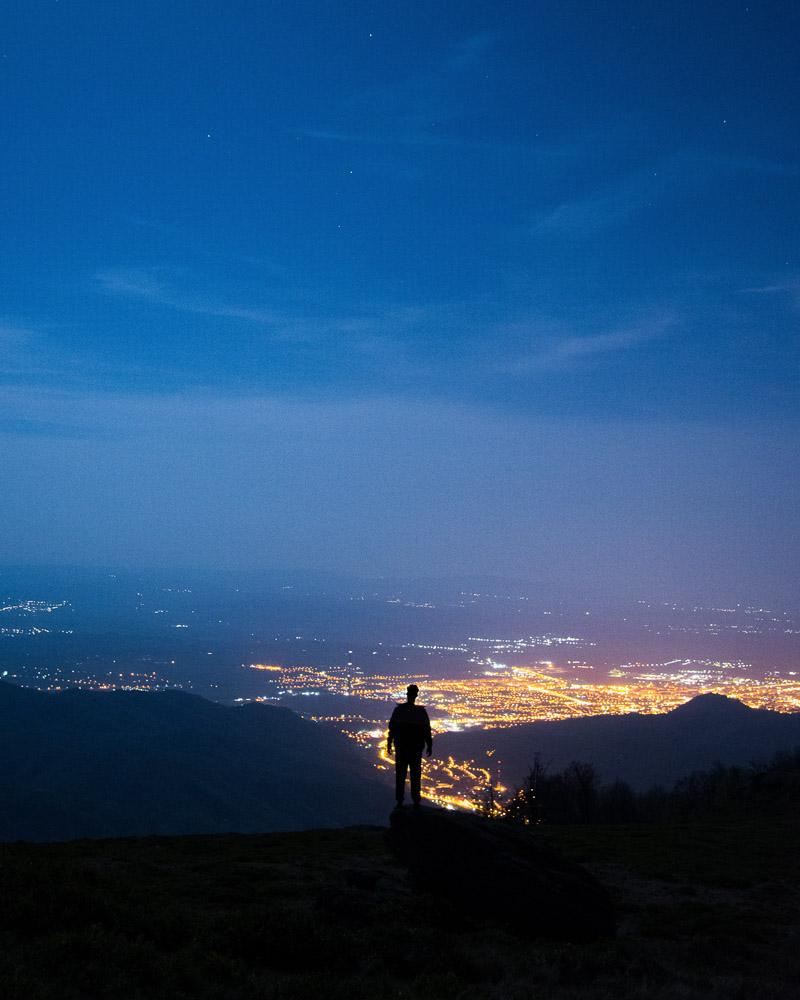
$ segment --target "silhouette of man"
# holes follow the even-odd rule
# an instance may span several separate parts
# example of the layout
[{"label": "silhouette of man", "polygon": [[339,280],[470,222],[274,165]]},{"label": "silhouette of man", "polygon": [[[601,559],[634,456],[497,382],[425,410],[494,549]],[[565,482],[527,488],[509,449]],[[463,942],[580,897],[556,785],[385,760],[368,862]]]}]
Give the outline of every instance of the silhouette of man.
[{"label": "silhouette of man", "polygon": [[396,774],[396,801],[398,807],[402,806],[405,792],[406,775],[410,771],[410,782],[411,798],[415,807],[419,806],[421,798],[421,761],[423,748],[427,746],[427,756],[430,757],[432,752],[432,736],[429,717],[425,708],[415,704],[419,689],[414,683],[407,687],[407,701],[396,706],[390,719],[387,746],[387,751],[391,756],[394,745]]}]

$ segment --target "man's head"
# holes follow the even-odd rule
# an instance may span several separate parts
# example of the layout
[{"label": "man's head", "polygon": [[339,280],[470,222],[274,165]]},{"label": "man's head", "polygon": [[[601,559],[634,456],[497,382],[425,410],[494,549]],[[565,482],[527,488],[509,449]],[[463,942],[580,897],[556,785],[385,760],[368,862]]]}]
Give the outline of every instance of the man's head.
[{"label": "man's head", "polygon": [[413,703],[416,699],[418,695],[419,690],[417,684],[410,684],[407,689],[407,698],[408,702]]}]

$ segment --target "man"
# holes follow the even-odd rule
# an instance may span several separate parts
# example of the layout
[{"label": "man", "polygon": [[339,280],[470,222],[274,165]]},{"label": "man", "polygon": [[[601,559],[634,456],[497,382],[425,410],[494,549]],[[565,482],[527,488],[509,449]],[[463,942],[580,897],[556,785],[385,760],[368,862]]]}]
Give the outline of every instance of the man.
[{"label": "man", "polygon": [[387,746],[388,755],[391,755],[394,747],[396,772],[396,800],[398,809],[403,804],[405,789],[406,773],[410,772],[411,797],[414,806],[419,808],[421,797],[421,760],[423,748],[427,746],[427,756],[430,757],[432,752],[432,736],[429,717],[425,708],[415,704],[419,689],[414,683],[407,687],[407,701],[396,706],[390,719]]}]

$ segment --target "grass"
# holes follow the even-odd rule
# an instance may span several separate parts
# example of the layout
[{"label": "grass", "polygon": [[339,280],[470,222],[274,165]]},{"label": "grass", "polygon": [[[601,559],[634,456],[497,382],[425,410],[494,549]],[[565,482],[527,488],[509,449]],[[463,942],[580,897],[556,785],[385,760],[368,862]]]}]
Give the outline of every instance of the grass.
[{"label": "grass", "polygon": [[543,836],[565,854],[588,865],[612,891],[621,915],[618,937],[588,945],[524,941],[505,929],[469,917],[430,895],[415,893],[385,845],[382,830],[369,828],[256,836],[192,837],[0,845],[0,995],[9,1000],[72,1000],[91,997],[256,1000],[407,998],[411,1000],[574,998],[747,1000],[796,997],[800,971],[798,826],[749,824],[549,829]]}]

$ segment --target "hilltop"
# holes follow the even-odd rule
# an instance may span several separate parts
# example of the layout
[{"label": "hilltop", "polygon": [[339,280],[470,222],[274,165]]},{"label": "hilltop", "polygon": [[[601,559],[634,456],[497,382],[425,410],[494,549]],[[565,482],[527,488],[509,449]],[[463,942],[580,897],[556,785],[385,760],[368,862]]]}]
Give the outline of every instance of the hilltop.
[{"label": "hilltop", "polygon": [[[237,835],[0,845],[0,926],[5,944],[0,953],[0,990],[6,1000],[81,1000],[88,996],[112,996],[117,1000],[306,1000],[372,1000],[397,996],[410,1000],[526,1000],[535,995],[557,1000],[634,1000],[722,1000],[756,995],[764,1000],[795,997],[800,974],[800,955],[796,946],[796,910],[800,881],[796,825],[746,823],[734,825],[552,829],[538,836],[545,847],[582,862],[609,888],[620,918],[617,936],[583,943],[524,938],[493,918],[466,913],[463,906],[414,885],[387,846],[385,829],[372,827],[249,836]],[[499,883],[493,891],[500,901],[506,888]]]}]

